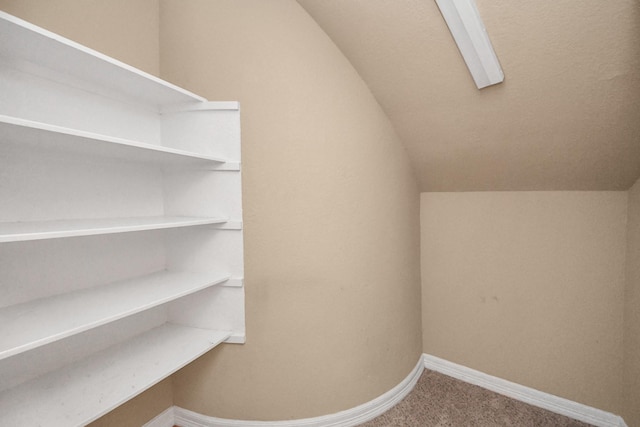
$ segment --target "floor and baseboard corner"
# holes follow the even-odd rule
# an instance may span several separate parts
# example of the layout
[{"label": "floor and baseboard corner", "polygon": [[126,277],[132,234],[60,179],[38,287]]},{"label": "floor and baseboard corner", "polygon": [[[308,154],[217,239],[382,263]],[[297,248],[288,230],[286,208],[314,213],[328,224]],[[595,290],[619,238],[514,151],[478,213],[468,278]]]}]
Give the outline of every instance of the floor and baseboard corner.
[{"label": "floor and baseboard corner", "polygon": [[176,406],[168,408],[143,427],[171,427],[175,425],[182,427],[337,427],[355,426],[375,418],[392,408],[413,390],[424,369],[428,369],[486,389],[528,404],[559,414],[600,427],[628,427],[620,416],[512,382],[427,354],[423,354],[414,368],[404,380],[392,389],[375,399],[350,409],[336,413],[313,418],[279,421],[259,421],[226,419],[207,416]]}]

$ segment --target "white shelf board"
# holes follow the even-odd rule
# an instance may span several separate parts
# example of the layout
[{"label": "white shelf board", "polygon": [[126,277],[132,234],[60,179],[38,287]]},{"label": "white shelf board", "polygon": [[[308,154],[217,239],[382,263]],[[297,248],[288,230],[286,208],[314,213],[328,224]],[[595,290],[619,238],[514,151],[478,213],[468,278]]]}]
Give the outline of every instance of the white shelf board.
[{"label": "white shelf board", "polygon": [[223,159],[171,148],[92,133],[38,122],[8,116],[0,114],[0,135],[3,144],[10,143],[30,146],[41,149],[52,149],[96,155],[129,161],[145,162],[154,164],[173,165],[196,165],[219,164],[224,163]]},{"label": "white shelf board", "polygon": [[152,217],[112,218],[96,219],[86,219],[43,221],[15,222],[0,222],[0,243],[83,236],[152,230],[214,224],[222,224],[226,222],[226,218],[176,217],[168,216]]},{"label": "white shelf board", "polygon": [[46,425],[52,427],[64,427],[85,425],[147,389],[205,353],[229,337],[230,331],[212,331],[169,324],[165,324],[122,344],[111,347],[72,365],[0,393],[0,424],[13,427]]},{"label": "white shelf board", "polygon": [[172,113],[194,111],[213,111],[211,110],[220,111],[237,111],[240,109],[240,105],[238,101],[209,101],[201,103],[185,105],[183,106],[174,106],[166,107],[161,110],[161,113]]},{"label": "white shelf board", "polygon": [[21,304],[0,308],[0,360],[32,349],[143,311],[224,282],[230,278],[226,275],[208,273],[168,272],[165,271],[145,276],[31,301]]},{"label": "white shelf board", "polygon": [[71,76],[97,87],[103,88],[104,95],[109,96],[113,92],[159,107],[164,106],[205,101],[205,99],[188,91],[98,52],[6,13],[0,11],[0,59],[4,62],[25,71],[40,75],[48,73],[57,80],[64,76]]}]

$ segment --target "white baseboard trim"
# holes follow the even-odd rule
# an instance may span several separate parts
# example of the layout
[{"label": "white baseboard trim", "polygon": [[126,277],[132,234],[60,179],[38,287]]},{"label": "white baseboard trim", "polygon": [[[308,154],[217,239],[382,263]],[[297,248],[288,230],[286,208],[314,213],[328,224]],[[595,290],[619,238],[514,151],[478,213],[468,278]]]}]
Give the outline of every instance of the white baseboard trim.
[{"label": "white baseboard trim", "polygon": [[626,423],[620,416],[585,405],[547,393],[493,376],[484,373],[431,355],[423,354],[425,369],[436,371],[471,384],[477,385],[481,387],[526,403],[600,427],[626,427]]},{"label": "white baseboard trim", "polygon": [[175,424],[175,406],[173,406],[168,408],[164,411],[159,414],[147,423],[142,426],[144,427],[173,427]]},{"label": "white baseboard trim", "polygon": [[[315,427],[347,427],[354,426],[370,420],[382,414],[394,406],[401,400],[413,389],[424,369],[424,363],[421,357],[415,367],[403,381],[395,387],[377,398],[356,407],[336,413],[318,417],[302,419],[281,421],[257,421],[226,419],[206,416],[178,407],[174,407],[174,423],[181,427]],[[159,424],[149,427],[161,427]]]},{"label": "white baseboard trim", "polygon": [[373,419],[393,407],[413,389],[424,369],[429,369],[538,407],[600,427],[628,427],[620,416],[515,383],[430,355],[423,354],[418,363],[405,379],[391,390],[375,399],[351,409],[319,417],[284,421],[257,421],[226,419],[207,416],[175,406],[168,408],[142,427],[172,427],[176,425],[183,427],[351,427]]}]

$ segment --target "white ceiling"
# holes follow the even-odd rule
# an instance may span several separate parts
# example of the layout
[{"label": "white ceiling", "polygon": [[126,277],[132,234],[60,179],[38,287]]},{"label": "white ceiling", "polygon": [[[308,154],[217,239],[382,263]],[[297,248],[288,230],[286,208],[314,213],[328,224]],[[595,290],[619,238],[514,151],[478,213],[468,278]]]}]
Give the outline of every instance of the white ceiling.
[{"label": "white ceiling", "polygon": [[434,0],[298,0],[343,52],[366,82],[391,121],[410,154],[422,191],[547,190],[626,190],[640,177],[640,3],[636,0],[476,0],[479,9],[505,74],[505,82],[482,90],[476,89]]}]

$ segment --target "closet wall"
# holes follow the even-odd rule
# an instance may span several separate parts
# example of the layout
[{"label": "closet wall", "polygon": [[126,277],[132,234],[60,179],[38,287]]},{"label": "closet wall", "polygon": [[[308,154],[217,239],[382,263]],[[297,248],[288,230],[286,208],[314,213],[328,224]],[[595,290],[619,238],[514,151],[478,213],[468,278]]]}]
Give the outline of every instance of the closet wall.
[{"label": "closet wall", "polygon": [[161,76],[211,99],[238,99],[242,110],[243,207],[244,211],[247,343],[243,346],[226,345],[209,353],[173,377],[175,404],[202,413],[228,418],[277,420],[325,415],[353,407],[374,398],[398,384],[413,369],[421,353],[419,255],[419,194],[406,152],[385,115],[351,64],[308,14],[294,0],[162,0],[161,5]]},{"label": "closet wall", "polygon": [[627,254],[626,265],[626,278],[624,322],[625,326],[624,333],[624,386],[625,406],[622,414],[628,426],[640,426],[640,178],[628,192]]},{"label": "closet wall", "polygon": [[627,200],[627,191],[614,192],[516,192],[422,193],[421,200],[423,335],[425,352],[524,385],[618,414],[623,412],[622,378]]}]

